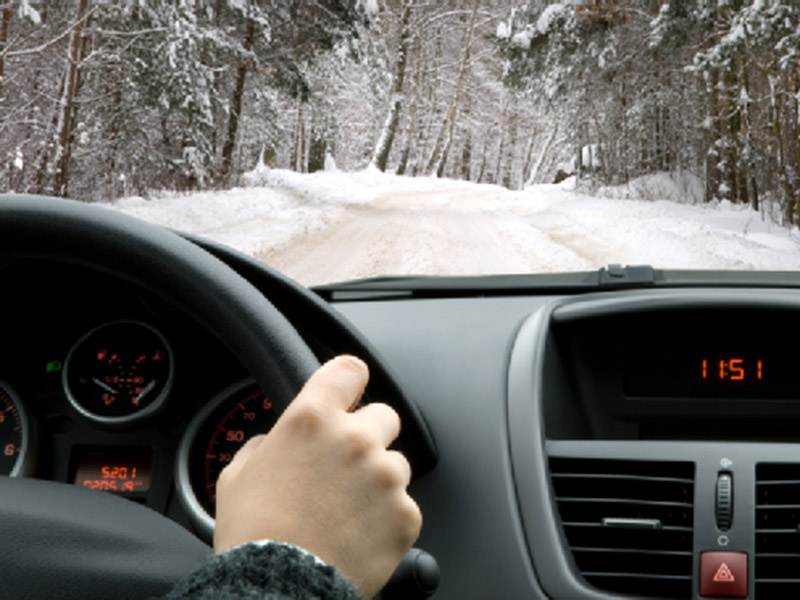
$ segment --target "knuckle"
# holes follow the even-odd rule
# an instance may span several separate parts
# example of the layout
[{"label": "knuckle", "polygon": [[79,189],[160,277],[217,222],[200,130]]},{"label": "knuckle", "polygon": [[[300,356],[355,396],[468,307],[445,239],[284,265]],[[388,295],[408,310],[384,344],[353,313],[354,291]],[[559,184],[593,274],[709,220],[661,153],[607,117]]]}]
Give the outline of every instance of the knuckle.
[{"label": "knuckle", "polygon": [[284,414],[287,424],[296,432],[303,432],[309,434],[313,434],[319,431],[323,426],[326,418],[316,406],[303,404],[299,406],[290,406],[291,410],[287,410]]},{"label": "knuckle", "polygon": [[344,438],[343,446],[346,453],[349,458],[355,460],[363,460],[368,456],[376,445],[371,434],[367,430],[360,428],[352,428],[346,434]]},{"label": "knuckle", "polygon": [[382,489],[405,488],[406,484],[404,474],[401,467],[394,462],[384,460],[379,462],[375,468],[375,475],[378,486]]}]

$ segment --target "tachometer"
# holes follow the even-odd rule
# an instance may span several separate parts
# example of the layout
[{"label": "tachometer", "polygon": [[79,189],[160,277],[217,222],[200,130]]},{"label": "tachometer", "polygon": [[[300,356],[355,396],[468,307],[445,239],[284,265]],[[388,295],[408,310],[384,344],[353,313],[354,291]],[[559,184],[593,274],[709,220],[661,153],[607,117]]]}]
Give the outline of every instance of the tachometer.
[{"label": "tachometer", "polygon": [[179,448],[176,479],[180,496],[198,530],[210,539],[213,532],[216,489],[216,481],[221,471],[232,459],[234,455],[250,437],[270,430],[277,418],[270,401],[253,381],[243,381],[222,391],[191,421]]},{"label": "tachometer", "polygon": [[163,336],[150,326],[135,321],[117,321],[95,328],[78,341],[67,356],[63,373],[64,388],[70,401],[79,412],[94,421],[110,425],[116,425],[138,421],[154,413],[166,397],[172,382],[173,374],[171,350]]},{"label": "tachometer", "polygon": [[31,462],[29,455],[31,428],[28,422],[22,405],[18,397],[8,385],[0,381],[0,475],[20,476],[29,474]]}]

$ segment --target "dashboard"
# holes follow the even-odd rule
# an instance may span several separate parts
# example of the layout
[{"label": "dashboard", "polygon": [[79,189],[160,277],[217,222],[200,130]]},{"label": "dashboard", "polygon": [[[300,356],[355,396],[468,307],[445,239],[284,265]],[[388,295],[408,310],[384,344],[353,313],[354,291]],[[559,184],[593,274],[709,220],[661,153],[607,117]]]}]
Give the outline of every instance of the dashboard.
[{"label": "dashboard", "polygon": [[791,340],[782,336],[798,324],[800,300],[795,290],[709,286],[686,289],[632,289],[585,294],[509,295],[348,304],[338,306],[386,354],[412,397],[421,399],[441,455],[439,468],[413,485],[427,520],[419,545],[431,551],[442,565],[443,591],[448,573],[457,574],[446,597],[617,598],[796,597],[800,586],[796,573],[798,526],[800,522],[800,454],[799,449],[800,388],[787,389],[793,376]]},{"label": "dashboard", "polygon": [[[693,275],[705,284],[675,285],[676,274],[660,273],[660,281],[626,286],[536,286],[484,278],[368,281],[305,290],[267,268],[222,247],[191,239],[249,281],[283,313],[320,361],[344,351],[365,357],[373,374],[365,401],[379,399],[395,406],[404,421],[398,447],[408,455],[415,475],[409,491],[423,510],[424,526],[417,544],[437,560],[442,577],[434,598],[555,598],[559,599],[662,598],[788,598],[800,594],[800,432],[800,385],[795,383],[799,351],[793,334],[800,325],[800,292],[795,285],[776,285],[769,274],[752,274],[746,284],[725,284],[720,274]],[[4,285],[0,354],[0,470],[19,479],[47,480],[113,499],[111,514],[122,504],[136,504],[166,516],[183,530],[207,543],[213,527],[214,481],[217,473],[248,436],[271,427],[275,409],[237,356],[194,315],[115,273],[50,259],[5,257],[0,264]],[[84,549],[72,558],[71,569],[100,559]],[[93,597],[82,588],[73,595],[61,577],[62,597]],[[116,542],[102,549],[106,555],[125,554]],[[208,549],[198,541],[198,557]]]}]

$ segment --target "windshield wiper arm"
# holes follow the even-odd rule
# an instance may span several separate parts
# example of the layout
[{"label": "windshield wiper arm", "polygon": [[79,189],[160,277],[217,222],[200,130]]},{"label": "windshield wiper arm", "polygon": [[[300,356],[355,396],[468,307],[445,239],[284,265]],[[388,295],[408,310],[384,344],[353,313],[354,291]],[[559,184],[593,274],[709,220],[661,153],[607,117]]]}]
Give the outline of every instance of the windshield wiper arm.
[{"label": "windshield wiper arm", "polygon": [[605,288],[616,288],[647,287],[655,284],[655,271],[652,266],[646,265],[628,266],[624,266],[617,264],[611,264],[606,268],[601,268],[598,272],[598,286]]}]

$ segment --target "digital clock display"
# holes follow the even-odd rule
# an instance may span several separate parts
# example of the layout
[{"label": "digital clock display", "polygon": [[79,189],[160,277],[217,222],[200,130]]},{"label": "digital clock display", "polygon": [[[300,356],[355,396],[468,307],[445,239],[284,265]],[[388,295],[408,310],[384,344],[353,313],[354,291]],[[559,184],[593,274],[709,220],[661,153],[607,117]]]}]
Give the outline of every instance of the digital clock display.
[{"label": "digital clock display", "polygon": [[733,339],[714,336],[687,336],[659,340],[635,338],[626,340],[624,379],[625,395],[631,397],[666,397],[800,399],[800,383],[796,374],[800,353],[790,346],[757,336],[741,336]]},{"label": "digital clock display", "polygon": [[114,492],[126,495],[148,491],[151,484],[152,462],[152,452],[147,449],[131,449],[99,448],[80,448],[73,452],[74,476],[74,483],[89,489]]},{"label": "digital clock display", "polygon": [[708,382],[718,381],[743,382],[759,382],[766,381],[764,377],[764,361],[760,358],[750,358],[738,357],[712,356],[708,358],[702,358],[700,366],[702,380]]}]

